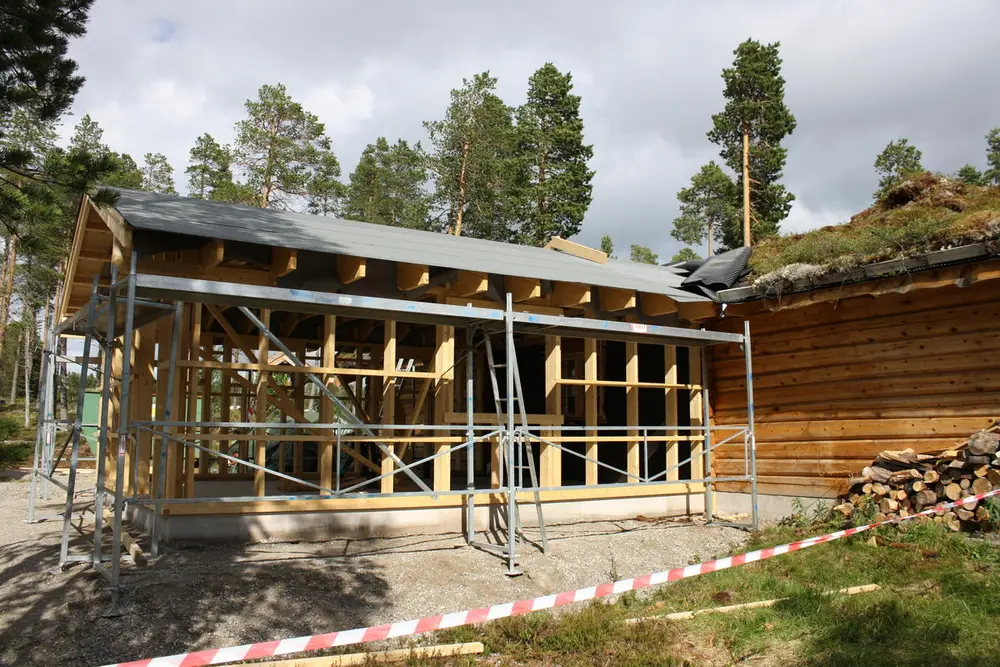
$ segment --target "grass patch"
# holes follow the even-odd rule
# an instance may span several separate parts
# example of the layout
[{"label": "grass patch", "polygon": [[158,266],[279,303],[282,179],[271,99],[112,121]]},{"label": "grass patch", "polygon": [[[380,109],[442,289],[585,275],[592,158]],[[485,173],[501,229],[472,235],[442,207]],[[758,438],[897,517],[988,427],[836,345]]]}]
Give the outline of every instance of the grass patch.
[{"label": "grass patch", "polygon": [[908,257],[943,248],[980,241],[1000,240],[1000,188],[972,186],[926,172],[899,186],[881,201],[844,224],[822,228],[802,234],[783,236],[768,240],[755,247],[750,262],[751,278],[761,288],[778,289],[798,279],[835,271],[845,271],[874,262]]},{"label": "grass patch", "polygon": [[0,469],[16,467],[28,462],[33,453],[33,448],[29,445],[21,443],[0,443]]},{"label": "grass patch", "polygon": [[[597,603],[560,614],[541,613],[441,633],[439,641],[482,641],[497,665],[725,665],[749,662],[760,665],[839,667],[863,665],[973,665],[1000,664],[1000,623],[1000,549],[989,541],[950,533],[931,523],[879,529],[889,542],[917,545],[918,549],[869,546],[869,533],[749,565],[671,584],[655,590],[647,599],[627,597],[615,604]],[[774,598],[786,598],[773,607],[714,615],[703,615],[687,621],[620,624],[622,618],[728,605]],[[790,525],[755,533],[746,549],[772,546],[826,531],[830,525],[804,527]],[[872,583],[882,586],[880,591],[853,596],[824,596],[825,591]],[[478,663],[464,658],[443,664],[470,665]]]}]

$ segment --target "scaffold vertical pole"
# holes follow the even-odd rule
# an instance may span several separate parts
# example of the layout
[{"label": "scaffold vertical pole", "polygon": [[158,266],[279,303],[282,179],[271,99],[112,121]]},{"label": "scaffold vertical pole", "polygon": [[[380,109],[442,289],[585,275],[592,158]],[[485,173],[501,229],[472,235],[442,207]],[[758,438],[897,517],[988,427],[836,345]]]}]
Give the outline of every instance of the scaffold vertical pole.
[{"label": "scaffold vertical pole", "polygon": [[[151,529],[151,556],[155,558],[159,555],[159,540],[163,509],[163,501],[166,489],[167,448],[170,444],[167,438],[161,436],[157,479],[155,493],[155,501]],[[164,421],[169,423],[172,418],[172,411],[173,395],[176,376],[176,364],[179,351],[179,344],[182,315],[184,303],[176,301],[173,315],[171,345],[168,364],[168,371],[164,409]],[[157,368],[158,374],[161,369]]]},{"label": "scaffold vertical pole", "polygon": [[713,518],[714,492],[712,480],[712,451],[709,394],[709,379],[706,348],[702,346],[698,351],[700,357],[701,379],[702,419],[705,489],[705,515],[706,521],[711,522]]},{"label": "scaffold vertical pole", "polygon": [[69,478],[67,484],[67,494],[61,539],[60,558],[60,565],[64,565],[68,559],[70,530],[72,523],[72,515],[79,459],[79,450],[82,433],[83,414],[89,373],[90,357],[93,339],[93,321],[97,289],[98,277],[94,276],[91,295],[87,308],[87,319],[86,330],[80,368],[76,406],[72,435],[72,443]]},{"label": "scaffold vertical pole", "polygon": [[751,338],[749,320],[744,320],[744,351],[747,399],[747,424],[749,443],[750,471],[751,485],[751,518],[753,529],[757,530],[759,526],[758,494],[757,479],[755,429],[755,416]]},{"label": "scaffold vertical pole", "polygon": [[475,530],[475,476],[474,465],[475,461],[474,400],[474,328],[466,327],[466,353],[465,357],[466,367],[466,443],[467,486],[466,515],[466,527],[467,543],[473,543]]},{"label": "scaffold vertical pole", "polygon": [[111,284],[108,301],[108,320],[103,349],[103,377],[100,416],[101,422],[98,443],[97,462],[96,460],[97,474],[95,493],[94,553],[93,551],[94,566],[100,569],[102,565],[102,547],[103,511],[106,495],[105,484],[108,429],[110,420],[110,398],[115,342],[115,325],[117,302],[116,284],[118,277],[117,265],[111,264]]},{"label": "scaffold vertical pole", "polygon": [[506,417],[504,438],[507,461],[507,540],[508,576],[515,576],[521,574],[517,569],[516,556],[517,511],[516,500],[517,487],[516,483],[514,425],[514,399],[515,391],[512,367],[512,356],[514,352],[513,315],[513,302],[511,293],[506,294],[505,320],[506,390]]}]

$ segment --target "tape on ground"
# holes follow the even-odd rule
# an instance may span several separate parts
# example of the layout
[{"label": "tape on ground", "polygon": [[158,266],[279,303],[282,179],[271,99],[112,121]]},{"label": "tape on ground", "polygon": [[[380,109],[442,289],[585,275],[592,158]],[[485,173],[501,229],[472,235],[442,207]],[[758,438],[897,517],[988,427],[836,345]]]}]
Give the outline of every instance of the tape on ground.
[{"label": "tape on ground", "polygon": [[1000,494],[999,488],[988,492],[941,504],[908,516],[851,528],[790,543],[711,561],[576,590],[481,608],[389,624],[294,638],[117,663],[103,667],[197,667],[353,645],[412,635],[515,616],[645,588],[764,560],[867,531],[882,525],[898,523],[980,501]]}]

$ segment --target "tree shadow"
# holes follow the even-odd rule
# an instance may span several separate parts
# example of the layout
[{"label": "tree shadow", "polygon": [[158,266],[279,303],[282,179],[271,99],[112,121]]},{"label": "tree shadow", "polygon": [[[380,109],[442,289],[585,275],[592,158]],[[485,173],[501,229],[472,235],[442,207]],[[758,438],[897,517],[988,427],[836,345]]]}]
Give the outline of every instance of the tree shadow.
[{"label": "tree shadow", "polygon": [[[114,609],[104,578],[87,563],[76,563],[59,573],[59,532],[56,528],[43,536],[7,544],[0,552],[0,665],[97,665],[367,626],[376,615],[384,617],[390,608],[388,584],[380,566],[368,557],[254,559],[249,544],[172,544],[145,568],[123,563],[121,597]],[[85,531],[73,530],[71,553],[88,553],[92,548],[92,514],[88,513]],[[146,538],[131,530],[147,550]],[[58,511],[56,505],[45,505],[43,511]],[[110,548],[110,534],[105,534],[104,545]]]}]

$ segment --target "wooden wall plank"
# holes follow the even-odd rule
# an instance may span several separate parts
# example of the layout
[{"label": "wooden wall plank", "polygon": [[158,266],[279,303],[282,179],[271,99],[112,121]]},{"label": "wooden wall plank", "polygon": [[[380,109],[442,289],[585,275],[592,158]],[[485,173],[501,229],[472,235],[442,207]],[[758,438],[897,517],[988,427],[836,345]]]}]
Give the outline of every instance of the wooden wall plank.
[{"label": "wooden wall plank", "polygon": [[[545,336],[545,391],[546,415],[560,416],[562,412],[562,395],[559,381],[562,377],[562,355],[561,338],[557,336]],[[562,450],[552,445],[540,443],[540,486],[545,487],[551,487],[562,486]],[[542,431],[542,438],[550,438],[557,433],[550,431]]]},{"label": "wooden wall plank", "polygon": [[[627,459],[627,472],[631,475],[640,476],[640,454],[641,442],[638,438],[638,430],[630,429],[628,435],[637,439],[628,442],[626,455]],[[630,383],[637,383],[639,379],[639,363],[638,344],[633,342],[625,342],[626,381]],[[626,411],[627,425],[631,427],[639,425],[639,388],[635,385],[626,388]],[[627,481],[631,483],[638,483],[637,479],[630,477]]]},{"label": "wooden wall plank", "polygon": [[[589,338],[584,340],[584,372],[586,381],[593,382],[598,379],[598,340]],[[598,394],[599,388],[593,384],[588,384],[584,389],[585,411],[585,424],[589,427],[597,427],[599,422],[598,401]],[[589,486],[598,484],[598,475],[599,445],[596,440],[586,444],[585,455],[593,461],[585,461],[585,484]],[[588,430],[586,435],[596,438],[598,432],[594,430]]]}]

